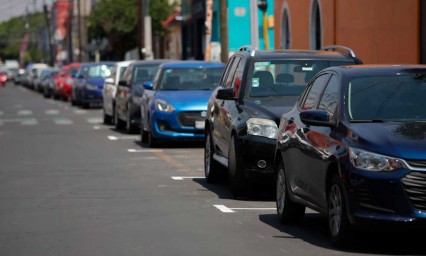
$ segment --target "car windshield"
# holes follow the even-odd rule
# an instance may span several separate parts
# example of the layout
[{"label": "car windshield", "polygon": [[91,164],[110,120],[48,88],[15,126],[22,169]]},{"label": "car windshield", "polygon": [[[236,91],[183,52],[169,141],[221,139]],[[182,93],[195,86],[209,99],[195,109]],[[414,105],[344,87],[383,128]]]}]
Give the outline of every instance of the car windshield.
[{"label": "car windshield", "polygon": [[312,60],[277,60],[275,61],[258,61],[254,63],[254,69],[249,85],[248,98],[254,100],[257,104],[264,105],[275,105],[290,106],[294,105],[300,95],[304,90],[308,82],[320,71],[325,68],[332,66],[353,65],[353,61]]},{"label": "car windshield", "polygon": [[113,65],[99,64],[101,65],[96,65],[90,66],[88,73],[88,76],[91,77],[101,77],[105,78],[110,76],[112,71]]},{"label": "car windshield", "polygon": [[403,74],[387,76],[382,76],[355,78],[348,82],[347,99],[347,112],[351,121],[426,121],[426,72],[419,74]]},{"label": "car windshield", "polygon": [[134,70],[133,81],[134,83],[139,84],[140,84],[147,81],[152,81],[152,79],[158,67],[159,66],[136,66]]},{"label": "car windshield", "polygon": [[223,68],[169,68],[165,69],[161,79],[159,90],[211,90],[218,86],[223,70]]}]

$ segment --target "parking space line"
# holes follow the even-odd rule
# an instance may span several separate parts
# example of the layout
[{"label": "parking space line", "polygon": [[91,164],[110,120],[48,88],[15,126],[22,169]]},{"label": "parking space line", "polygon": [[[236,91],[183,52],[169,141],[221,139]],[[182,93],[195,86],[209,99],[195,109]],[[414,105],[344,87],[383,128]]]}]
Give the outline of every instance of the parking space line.
[{"label": "parking space line", "polygon": [[219,210],[225,213],[233,213],[240,210],[244,210],[259,211],[276,211],[276,208],[258,208],[254,207],[234,208],[230,208],[224,205],[212,205],[215,207]]},{"label": "parking space line", "polygon": [[178,180],[181,181],[185,179],[205,179],[205,177],[197,176],[174,176],[170,177],[174,180]]},{"label": "parking space line", "polygon": [[156,153],[164,151],[161,149],[144,149],[140,150],[134,149],[129,149],[126,151],[133,153]]},{"label": "parking space line", "polygon": [[32,111],[30,110],[20,110],[16,113],[19,115],[32,115]]},{"label": "parking space line", "polygon": [[4,115],[4,112],[2,111],[0,111],[0,115]]},{"label": "parking space line", "polygon": [[60,125],[68,125],[73,124],[73,121],[69,119],[63,118],[56,118],[53,120],[55,124]]},{"label": "parking space line", "polygon": [[44,112],[48,115],[58,115],[60,111],[55,109],[49,109],[51,110],[47,110]]},{"label": "parking space line", "polygon": [[38,123],[37,119],[33,118],[30,118],[26,119],[22,119],[21,122],[22,125],[37,125]]},{"label": "parking space line", "polygon": [[82,110],[78,109],[73,111],[75,112],[73,113],[78,114],[85,114],[88,112],[86,110]]},{"label": "parking space line", "polygon": [[90,117],[92,118],[88,118],[86,119],[88,123],[93,124],[99,124],[103,122],[103,119],[102,118],[94,117]]},{"label": "parking space line", "polygon": [[138,139],[138,136],[108,136],[108,139],[113,141],[121,139]]}]

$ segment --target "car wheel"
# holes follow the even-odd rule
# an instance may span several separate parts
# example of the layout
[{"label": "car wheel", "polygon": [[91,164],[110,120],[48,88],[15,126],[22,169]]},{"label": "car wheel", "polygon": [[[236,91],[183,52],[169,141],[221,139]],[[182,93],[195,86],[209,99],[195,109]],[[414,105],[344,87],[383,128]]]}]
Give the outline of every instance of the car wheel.
[{"label": "car wheel", "polygon": [[210,131],[207,131],[205,140],[204,161],[204,168],[206,180],[209,183],[214,183],[218,180],[219,176],[219,168],[218,164],[213,158],[214,151],[214,147],[212,141]]},{"label": "car wheel", "polygon": [[119,118],[117,110],[115,112],[115,117],[114,119],[115,127],[118,131],[119,130],[124,128],[124,124],[122,120],[120,119]]},{"label": "car wheel", "polygon": [[328,192],[328,225],[331,238],[333,244],[337,247],[343,247],[349,244],[352,239],[353,233],[350,223],[347,216],[346,207],[346,202],[343,190],[343,186],[339,176],[337,174],[333,176],[330,184]]},{"label": "car wheel", "polygon": [[136,132],[136,128],[133,124],[132,126],[131,120],[131,116],[130,113],[129,108],[127,109],[126,118],[127,116],[126,121],[126,129],[127,133],[132,134]]},{"label": "car wheel", "polygon": [[140,131],[141,135],[141,143],[147,143],[148,141],[148,132],[143,130],[142,127]]},{"label": "car wheel", "polygon": [[149,147],[156,147],[158,143],[157,139],[154,136],[150,130],[148,133],[147,143]]},{"label": "car wheel", "polygon": [[236,137],[232,136],[230,143],[229,150],[228,163],[228,167],[229,183],[231,191],[235,199],[236,198],[243,197],[247,196],[248,192],[248,183],[246,178],[244,175],[242,159],[240,152],[239,144]]},{"label": "car wheel", "polygon": [[103,123],[106,124],[111,124],[112,119],[111,116],[106,114],[105,109],[103,109]]},{"label": "car wheel", "polygon": [[277,212],[279,216],[280,222],[287,225],[298,224],[302,221],[305,213],[305,207],[294,202],[290,198],[288,193],[288,189],[284,166],[282,160],[277,167],[276,182],[276,204]]}]

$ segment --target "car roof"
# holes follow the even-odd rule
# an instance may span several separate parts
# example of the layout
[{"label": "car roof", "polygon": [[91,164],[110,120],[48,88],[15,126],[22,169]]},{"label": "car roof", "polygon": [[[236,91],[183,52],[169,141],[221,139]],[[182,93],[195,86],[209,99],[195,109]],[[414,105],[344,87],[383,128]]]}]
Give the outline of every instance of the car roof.
[{"label": "car roof", "polygon": [[166,59],[157,59],[155,60],[140,60],[132,62],[130,65],[135,66],[142,66],[146,65],[149,66],[156,65],[160,65],[160,64],[172,61],[174,60]]},{"label": "car roof", "polygon": [[255,61],[270,60],[275,60],[292,59],[309,60],[313,59],[318,60],[323,60],[346,61],[353,61],[353,59],[347,56],[337,52],[326,51],[308,50],[270,50],[266,51],[258,51],[254,56]]},{"label": "car roof", "polygon": [[385,75],[415,73],[426,73],[426,65],[393,65],[389,64],[387,65],[358,65],[340,66],[330,67],[323,70],[323,71],[332,70],[345,75],[347,77],[371,76],[378,75],[376,76]]},{"label": "car roof", "polygon": [[225,66],[226,65],[220,62],[200,61],[175,61],[171,62],[163,63],[162,68],[202,68],[200,67],[209,68],[220,68]]}]

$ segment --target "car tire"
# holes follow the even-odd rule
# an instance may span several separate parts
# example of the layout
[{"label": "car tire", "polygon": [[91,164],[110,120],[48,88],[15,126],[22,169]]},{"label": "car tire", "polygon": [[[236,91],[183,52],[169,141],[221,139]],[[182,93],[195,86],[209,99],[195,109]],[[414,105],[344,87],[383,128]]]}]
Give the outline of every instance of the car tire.
[{"label": "car tire", "polygon": [[116,130],[120,130],[124,128],[124,123],[119,117],[117,113],[117,109],[115,112],[115,115],[114,122]]},{"label": "car tire", "polygon": [[328,191],[328,226],[331,240],[334,246],[342,248],[348,246],[352,240],[354,233],[351,227],[347,214],[346,205],[346,201],[343,188],[343,185],[339,176],[336,174],[332,177]]},{"label": "car tire", "polygon": [[141,143],[147,143],[148,141],[148,132],[143,130],[142,127],[140,132],[141,134]]},{"label": "car tire", "polygon": [[285,172],[284,165],[281,160],[277,167],[276,174],[276,202],[277,214],[279,215],[279,219],[282,224],[289,225],[300,224],[304,217],[305,213],[305,207],[292,201],[289,195],[288,188],[288,184]]},{"label": "car tire", "polygon": [[248,193],[248,183],[246,178],[244,174],[244,167],[242,161],[242,157],[240,151],[240,146],[236,137],[232,135],[229,148],[228,165],[229,185],[234,198],[246,197]]},{"label": "car tire", "polygon": [[111,124],[112,120],[111,116],[107,114],[106,113],[104,108],[103,111],[103,123],[106,124]]},{"label": "car tire", "polygon": [[152,147],[156,147],[158,143],[157,139],[154,136],[151,131],[148,131],[147,145],[152,148]]},{"label": "car tire", "polygon": [[218,163],[213,159],[214,151],[214,147],[213,145],[210,131],[207,130],[206,135],[205,141],[204,158],[204,167],[205,175],[207,183],[208,183],[212,184],[217,182],[219,178],[219,163]]},{"label": "car tire", "polygon": [[132,134],[136,133],[136,128],[131,122],[131,118],[129,108],[127,108],[126,117],[127,117],[126,120],[126,129],[127,133]]}]

